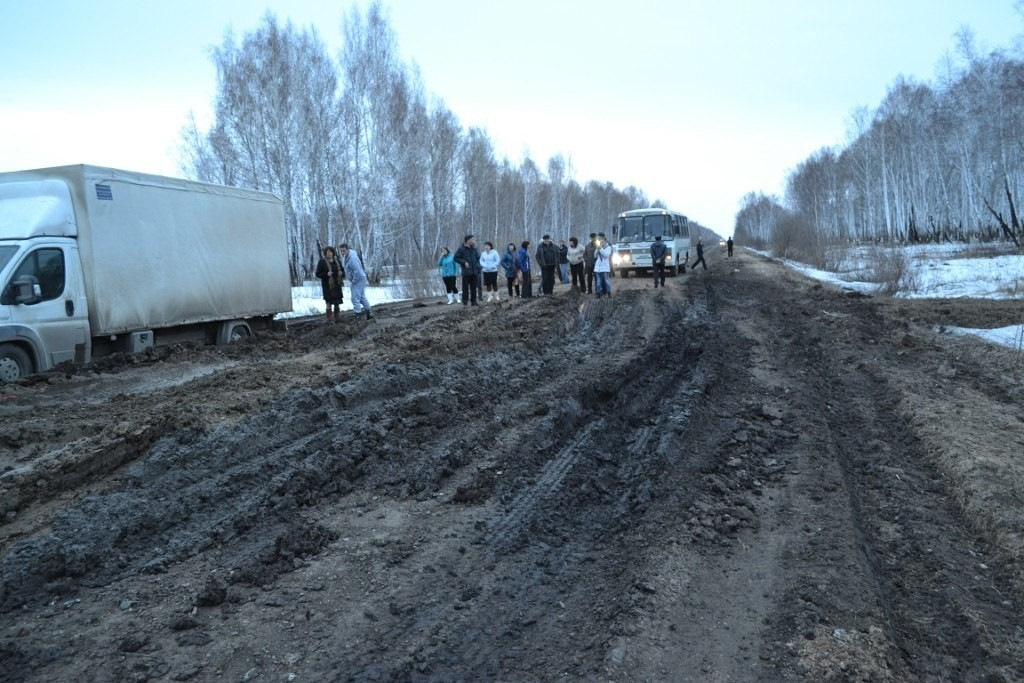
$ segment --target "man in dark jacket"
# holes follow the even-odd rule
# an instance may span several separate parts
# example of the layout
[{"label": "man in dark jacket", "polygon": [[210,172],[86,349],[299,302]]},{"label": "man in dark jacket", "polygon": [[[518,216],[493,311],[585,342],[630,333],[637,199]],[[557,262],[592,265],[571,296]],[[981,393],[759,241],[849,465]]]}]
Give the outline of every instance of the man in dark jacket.
[{"label": "man in dark jacket", "polygon": [[597,234],[592,232],[589,236],[589,240],[585,246],[584,256],[584,260],[586,279],[586,294],[593,294],[594,277],[594,269],[596,257],[596,244]]},{"label": "man in dark jacket", "polygon": [[462,267],[462,304],[465,306],[471,303],[474,306],[478,305],[477,301],[478,289],[477,282],[480,276],[481,270],[479,253],[475,246],[475,237],[471,234],[465,236],[463,245],[455,252],[454,260]]},{"label": "man in dark jacket", "polygon": [[667,247],[659,234],[651,245],[650,250],[652,262],[652,269],[655,289],[659,286],[659,280],[662,287],[665,285],[665,264],[667,252]]},{"label": "man in dark jacket", "polygon": [[702,265],[704,270],[707,270],[707,266],[704,257],[704,248],[701,240],[699,237],[696,247],[696,251],[697,257],[693,264],[691,265],[694,270],[699,262]]},{"label": "man in dark jacket", "polygon": [[541,270],[541,286],[542,294],[546,296],[552,295],[555,281],[555,271],[558,266],[559,258],[558,248],[553,242],[550,235],[545,234],[542,238],[542,242],[538,247],[536,255],[536,261]]}]

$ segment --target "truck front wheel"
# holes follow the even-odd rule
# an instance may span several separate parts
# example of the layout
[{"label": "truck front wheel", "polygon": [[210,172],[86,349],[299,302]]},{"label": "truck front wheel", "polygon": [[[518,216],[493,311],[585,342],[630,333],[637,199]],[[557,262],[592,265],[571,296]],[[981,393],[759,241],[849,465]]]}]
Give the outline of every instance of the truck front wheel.
[{"label": "truck front wheel", "polygon": [[0,384],[7,383],[12,383],[31,373],[32,369],[31,359],[23,349],[13,344],[0,344]]}]

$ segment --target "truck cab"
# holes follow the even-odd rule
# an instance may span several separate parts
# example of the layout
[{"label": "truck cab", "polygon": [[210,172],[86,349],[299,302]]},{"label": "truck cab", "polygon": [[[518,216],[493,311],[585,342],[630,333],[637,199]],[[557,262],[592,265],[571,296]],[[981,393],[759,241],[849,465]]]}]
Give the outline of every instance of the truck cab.
[{"label": "truck cab", "polygon": [[68,186],[58,181],[41,181],[0,185],[0,332],[0,382],[10,382],[32,372],[45,370],[65,361],[83,362],[89,357],[90,347],[88,310],[74,230],[73,211]]}]

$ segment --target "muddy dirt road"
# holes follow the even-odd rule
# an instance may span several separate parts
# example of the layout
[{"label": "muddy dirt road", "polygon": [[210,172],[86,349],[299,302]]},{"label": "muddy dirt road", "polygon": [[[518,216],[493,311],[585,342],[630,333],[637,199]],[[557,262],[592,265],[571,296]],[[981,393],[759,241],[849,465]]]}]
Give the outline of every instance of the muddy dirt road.
[{"label": "muddy dirt road", "polygon": [[76,374],[49,373],[0,390],[0,681],[471,681],[1024,680],[1024,419],[1024,366],[1018,353],[935,333],[937,325],[995,326],[1020,322],[1020,303],[972,301],[906,302],[854,296],[805,280],[753,255],[742,253],[652,290],[647,280],[617,279],[611,299],[579,298],[560,286],[553,298],[469,307],[403,303],[380,309],[376,321],[311,322],[228,348],[177,348],[147,357],[117,358]]}]

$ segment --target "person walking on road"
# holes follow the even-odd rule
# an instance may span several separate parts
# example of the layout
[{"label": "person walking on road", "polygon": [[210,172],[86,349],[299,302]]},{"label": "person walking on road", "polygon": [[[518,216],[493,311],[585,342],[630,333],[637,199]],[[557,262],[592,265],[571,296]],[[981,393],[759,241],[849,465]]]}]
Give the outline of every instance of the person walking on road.
[{"label": "person walking on road", "polygon": [[438,264],[445,287],[447,298],[447,304],[455,304],[458,291],[456,280],[459,273],[459,267],[454,259],[454,255],[446,246],[441,248],[441,256],[438,260]]},{"label": "person walking on road", "polygon": [[595,243],[595,261],[594,272],[596,281],[595,286],[596,297],[600,298],[603,294],[607,296],[611,296],[611,286],[610,279],[612,247],[605,239],[604,233],[598,233],[597,239]]},{"label": "person walking on road", "polygon": [[366,296],[366,288],[368,284],[368,279],[359,256],[356,252],[351,251],[347,243],[342,243],[339,247],[343,267],[349,281],[353,310],[357,315],[363,313],[368,320],[374,318],[369,301]]},{"label": "person walking on road", "polygon": [[552,296],[555,279],[555,270],[558,266],[558,249],[548,234],[543,235],[541,244],[538,246],[536,254],[536,261],[541,270],[541,291],[544,296]]},{"label": "person walking on road", "polygon": [[699,262],[702,265],[704,270],[707,270],[707,266],[704,257],[704,249],[703,244],[701,239],[699,238],[696,246],[696,250],[697,258],[691,266],[694,270]]},{"label": "person walking on road", "polygon": [[501,257],[500,264],[503,270],[507,282],[508,294],[509,300],[514,297],[518,298],[520,294],[520,285],[517,279],[516,254],[516,248],[514,243],[509,243],[506,248],[506,252]]},{"label": "person walking on road", "polygon": [[657,288],[660,284],[663,288],[665,285],[665,265],[667,253],[667,248],[665,244],[662,240],[662,235],[657,235],[655,240],[651,245],[650,250],[652,262],[652,269],[654,281],[654,287]]},{"label": "person walking on road", "polygon": [[590,233],[590,238],[584,249],[584,262],[586,278],[586,294],[593,294],[595,260],[597,233]]},{"label": "person walking on road", "polygon": [[560,240],[558,250],[559,257],[558,257],[560,281],[563,284],[568,284],[569,280],[568,269],[569,269],[568,254],[568,248],[564,240]]},{"label": "person walking on road", "polygon": [[584,268],[585,248],[579,245],[578,239],[574,236],[569,239],[570,246],[567,249],[567,261],[571,274],[572,290],[579,292],[585,292]]},{"label": "person walking on road", "polygon": [[727,240],[727,253],[728,257],[732,257],[733,253],[734,243],[731,235]]},{"label": "person walking on road", "polygon": [[483,284],[488,302],[495,302],[500,301],[498,293],[497,283],[498,271],[501,258],[493,248],[493,243],[489,242],[484,242],[484,249],[480,256],[480,264],[484,282]]},{"label": "person walking on road", "polygon": [[475,236],[470,234],[465,236],[463,244],[455,253],[455,260],[462,268],[462,302],[464,306],[471,304],[474,306],[478,305],[477,298],[479,288],[478,281],[481,270],[480,255],[475,246]]},{"label": "person walking on road", "polygon": [[333,246],[328,246],[323,249],[323,256],[319,260],[316,270],[316,276],[321,280],[324,299],[326,303],[326,318],[328,322],[340,320],[340,307],[343,302],[343,283],[345,272]]},{"label": "person walking on road", "polygon": [[521,279],[522,293],[521,298],[525,299],[529,299],[533,298],[532,291],[532,276],[530,258],[528,250],[530,244],[529,240],[524,240],[517,252],[516,263],[519,278]]}]

